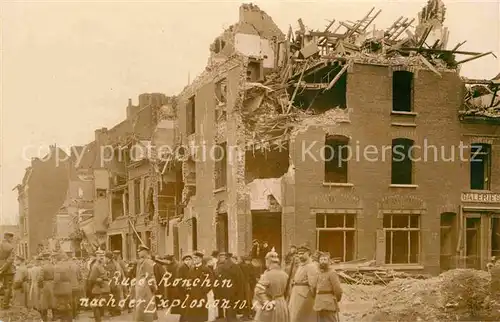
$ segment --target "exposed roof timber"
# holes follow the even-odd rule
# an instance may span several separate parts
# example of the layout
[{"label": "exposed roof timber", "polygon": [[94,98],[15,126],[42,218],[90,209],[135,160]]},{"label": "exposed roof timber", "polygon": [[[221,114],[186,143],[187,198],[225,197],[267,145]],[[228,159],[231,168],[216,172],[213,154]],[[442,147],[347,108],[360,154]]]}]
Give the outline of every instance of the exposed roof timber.
[{"label": "exposed roof timber", "polygon": [[496,56],[492,53],[494,52],[486,52],[488,53],[477,54],[476,56],[465,59],[456,63],[458,64],[456,65],[461,64],[477,59],[491,54],[492,55],[496,58]]},{"label": "exposed roof timber", "polygon": [[324,92],[325,92],[331,89],[341,77],[347,70],[348,66],[349,68],[349,63],[346,63],[341,70],[334,78],[329,84],[323,91]]},{"label": "exposed roof timber", "polygon": [[439,54],[447,54],[445,53],[452,54],[472,55],[480,55],[484,53],[472,52],[460,51],[444,50],[440,50],[424,48],[401,48],[400,51],[408,51],[427,52]]},{"label": "exposed roof timber", "polygon": [[407,28],[411,26],[411,25],[415,20],[415,18],[413,18],[409,23],[405,23],[399,26],[400,30],[399,31],[394,33],[390,38],[389,36],[389,40],[395,41]]},{"label": "exposed roof timber", "polygon": [[479,79],[475,79],[463,78],[463,80],[464,84],[479,85],[499,85],[500,83],[496,82],[493,80]]}]

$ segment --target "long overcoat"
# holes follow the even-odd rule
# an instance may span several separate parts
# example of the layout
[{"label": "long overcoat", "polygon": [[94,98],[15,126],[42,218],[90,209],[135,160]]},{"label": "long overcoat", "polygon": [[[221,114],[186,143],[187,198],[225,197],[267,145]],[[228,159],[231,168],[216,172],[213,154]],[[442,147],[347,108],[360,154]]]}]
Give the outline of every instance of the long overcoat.
[{"label": "long overcoat", "polygon": [[314,302],[313,284],[319,272],[318,269],[317,264],[310,261],[300,264],[299,265],[293,278],[289,304],[290,318],[290,322],[317,322],[317,315],[313,308]]},{"label": "long overcoat", "polygon": [[188,291],[189,298],[188,303],[188,308],[186,311],[185,317],[187,322],[205,322],[209,320],[208,307],[208,296],[213,279],[212,271],[204,265],[191,267],[188,274],[188,279],[191,281],[192,285]]},{"label": "long overcoat", "polygon": [[28,298],[28,306],[29,308],[33,308],[38,310],[40,308],[41,296],[41,289],[39,286],[39,281],[42,271],[42,267],[38,265],[34,265],[29,271],[29,276],[30,282]]},{"label": "long overcoat", "polygon": [[38,280],[39,282],[39,286],[41,289],[40,310],[46,310],[54,308],[54,265],[47,261],[42,266],[41,273]]},{"label": "long overcoat", "polygon": [[[258,304],[256,312],[255,321],[262,322],[290,322],[289,310],[285,298],[285,290],[288,279],[288,275],[280,268],[278,264],[272,264],[272,266],[262,274],[255,288],[254,297]],[[274,305],[270,306],[270,301],[274,301]]]},{"label": "long overcoat", "polygon": [[[148,322],[153,321],[155,316],[157,316],[156,307],[155,295],[157,288],[154,272],[154,262],[150,259],[140,259],[137,265],[136,275],[135,294],[134,298],[141,301],[135,303],[134,321],[141,321]],[[142,279],[146,279],[144,283],[138,281]]]}]

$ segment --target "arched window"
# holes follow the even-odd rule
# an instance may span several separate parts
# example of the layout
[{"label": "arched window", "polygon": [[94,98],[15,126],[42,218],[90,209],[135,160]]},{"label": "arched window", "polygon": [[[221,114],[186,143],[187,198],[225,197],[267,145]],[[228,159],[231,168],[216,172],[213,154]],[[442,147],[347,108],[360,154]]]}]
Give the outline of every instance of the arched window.
[{"label": "arched window", "polygon": [[393,140],[392,141],[392,157],[391,180],[391,184],[406,184],[408,185],[413,183],[413,158],[412,153],[414,141],[413,140],[404,138],[398,138]]},{"label": "arched window", "polygon": [[392,88],[393,106],[392,110],[396,112],[413,112],[413,73],[406,71],[394,71],[392,79]]},{"label": "arched window", "polygon": [[348,160],[350,156],[349,149],[349,138],[345,136],[336,135],[334,136],[326,136],[324,150],[322,155],[325,165],[325,171],[324,182],[333,183],[348,183]]}]

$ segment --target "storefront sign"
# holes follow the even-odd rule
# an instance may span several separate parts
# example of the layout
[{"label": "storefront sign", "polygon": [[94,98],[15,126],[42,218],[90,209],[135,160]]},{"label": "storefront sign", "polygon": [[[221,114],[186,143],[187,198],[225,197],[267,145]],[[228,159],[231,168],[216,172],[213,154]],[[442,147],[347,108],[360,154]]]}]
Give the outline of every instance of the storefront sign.
[{"label": "storefront sign", "polygon": [[500,193],[488,193],[472,192],[468,192],[466,193],[462,193],[461,197],[461,201],[463,202],[494,203],[500,203]]}]

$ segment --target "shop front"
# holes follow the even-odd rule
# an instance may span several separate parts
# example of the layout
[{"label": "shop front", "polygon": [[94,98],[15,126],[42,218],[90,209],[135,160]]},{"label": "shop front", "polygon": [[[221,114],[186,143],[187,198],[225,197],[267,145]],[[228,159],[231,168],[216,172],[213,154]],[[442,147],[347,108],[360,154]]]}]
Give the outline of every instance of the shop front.
[{"label": "shop front", "polygon": [[459,224],[460,228],[460,257],[462,260],[462,267],[477,269],[486,269],[486,266],[493,256],[500,256],[500,193],[486,192],[463,192],[461,196],[461,220]]}]

